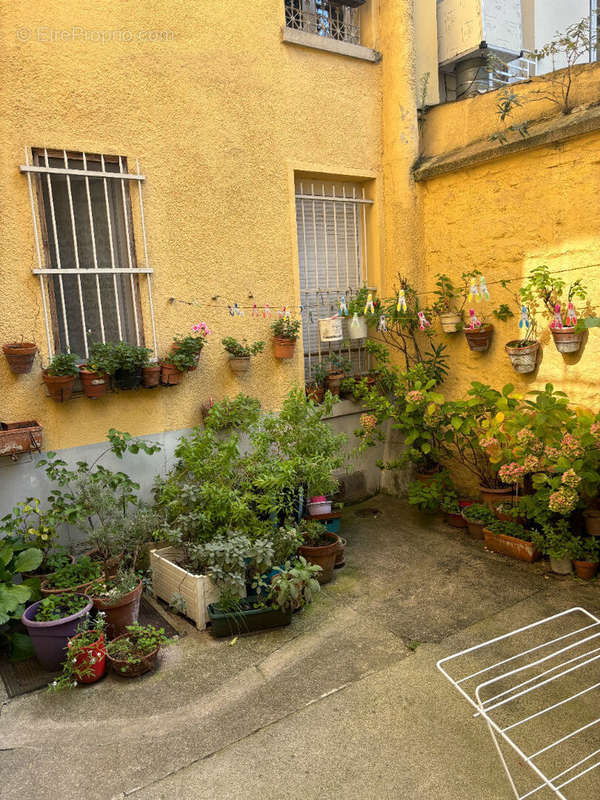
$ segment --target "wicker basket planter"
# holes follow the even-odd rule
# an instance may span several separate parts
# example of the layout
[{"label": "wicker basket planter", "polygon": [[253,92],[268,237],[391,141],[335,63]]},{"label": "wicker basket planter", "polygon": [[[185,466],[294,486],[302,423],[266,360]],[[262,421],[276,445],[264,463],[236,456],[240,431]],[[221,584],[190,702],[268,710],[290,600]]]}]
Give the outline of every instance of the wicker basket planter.
[{"label": "wicker basket planter", "polygon": [[519,340],[510,342],[505,345],[505,350],[515,371],[520,374],[527,374],[535,371],[537,362],[537,357],[539,349],[539,342],[534,342],[525,346],[519,346]]},{"label": "wicker basket planter", "polygon": [[152,588],[154,595],[170,603],[174,595],[181,595],[185,602],[185,614],[194,621],[198,630],[204,630],[209,619],[208,610],[208,604],[218,602],[220,595],[220,590],[209,576],[192,574],[176,563],[181,559],[181,552],[176,548],[168,547],[160,550],[153,550],[150,555],[150,565],[152,572]]},{"label": "wicker basket planter", "polygon": [[36,420],[11,423],[0,423],[0,456],[9,456],[13,458],[23,453],[34,451],[40,451],[42,444],[42,428]]},{"label": "wicker basket planter", "polygon": [[514,537],[504,534],[496,534],[484,527],[485,546],[490,550],[523,561],[531,563],[541,558],[541,553],[533,543]]}]

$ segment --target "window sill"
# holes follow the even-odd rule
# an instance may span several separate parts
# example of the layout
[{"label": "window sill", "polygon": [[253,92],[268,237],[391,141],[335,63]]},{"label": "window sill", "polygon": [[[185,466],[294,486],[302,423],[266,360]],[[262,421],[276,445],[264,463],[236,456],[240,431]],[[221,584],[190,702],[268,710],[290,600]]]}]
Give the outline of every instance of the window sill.
[{"label": "window sill", "polygon": [[374,63],[378,63],[383,56],[380,52],[364,46],[332,39],[285,26],[282,29],[282,41],[288,44],[292,44],[342,55]]}]

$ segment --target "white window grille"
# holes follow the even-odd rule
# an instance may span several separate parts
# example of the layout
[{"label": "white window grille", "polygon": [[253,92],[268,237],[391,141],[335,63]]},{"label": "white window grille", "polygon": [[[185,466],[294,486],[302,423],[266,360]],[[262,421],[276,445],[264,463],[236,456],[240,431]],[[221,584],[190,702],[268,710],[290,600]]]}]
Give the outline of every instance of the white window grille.
[{"label": "white window grille", "polygon": [[358,9],[332,3],[327,0],[285,0],[285,8],[286,26],[295,29],[325,37],[355,44],[360,44],[360,14]]},{"label": "white window grille", "polygon": [[[31,157],[26,147],[24,164],[19,169],[27,176],[33,222],[38,268],[33,271],[40,279],[49,357],[59,351],[69,351],[87,358],[91,343],[123,340],[140,345],[145,344],[139,276],[145,275],[148,295],[147,308],[151,322],[154,354],[158,355],[154,322],[150,267],[148,261],[142,189],[144,178],[136,161],[136,173],[128,173],[126,157],[66,151],[32,150]],[[138,195],[137,222],[143,241],[144,265],[137,264],[131,201],[131,186]]]},{"label": "white window grille", "polygon": [[337,343],[323,344],[320,339],[318,321],[338,313],[341,297],[345,296],[347,302],[367,281],[367,262],[366,239],[367,210],[372,201],[366,198],[364,186],[356,183],[318,182],[307,179],[298,179],[295,186],[302,317],[306,380],[310,382],[314,365],[319,362],[325,363],[332,352],[351,360],[354,373],[363,373],[368,369],[367,356],[364,349],[364,340],[349,340],[349,318],[344,318],[344,341]]}]

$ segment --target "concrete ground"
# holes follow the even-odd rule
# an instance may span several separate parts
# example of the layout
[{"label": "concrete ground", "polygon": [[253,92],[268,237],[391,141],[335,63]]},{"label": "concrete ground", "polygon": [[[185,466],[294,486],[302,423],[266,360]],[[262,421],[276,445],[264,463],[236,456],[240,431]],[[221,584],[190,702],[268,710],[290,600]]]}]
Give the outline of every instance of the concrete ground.
[{"label": "concrete ground", "polygon": [[[251,798],[393,800],[510,800],[513,796],[484,723],[473,718],[468,705],[435,668],[438,659],[483,640],[573,606],[584,606],[596,614],[600,609],[599,584],[546,575],[543,565],[526,565],[489,552],[463,533],[420,516],[400,500],[381,496],[345,511],[342,533],[348,538],[346,565],[311,608],[295,616],[290,628],[229,640],[215,640],[207,633],[193,632],[165,650],[158,672],[132,682],[111,676],[99,684],[56,695],[43,691],[3,702],[0,718],[0,797],[24,800],[106,800],[129,797],[135,800],[247,800]],[[365,507],[379,509],[378,516],[358,516]],[[527,771],[515,762],[517,773]]]}]

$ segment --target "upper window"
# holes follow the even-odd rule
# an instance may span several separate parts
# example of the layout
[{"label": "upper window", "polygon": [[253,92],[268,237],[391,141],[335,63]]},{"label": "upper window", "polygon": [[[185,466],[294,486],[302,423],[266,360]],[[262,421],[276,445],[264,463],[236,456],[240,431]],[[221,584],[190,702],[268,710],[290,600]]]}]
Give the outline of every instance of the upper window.
[{"label": "upper window", "polygon": [[[141,273],[149,275],[151,271],[147,266],[139,267],[137,262],[130,185],[135,184],[139,199],[139,220],[146,250],[141,185],[143,178],[139,173],[129,174],[125,157],[63,151],[33,150],[33,165],[27,164],[20,169],[28,174],[39,267],[35,272],[40,274],[50,353],[69,350],[87,358],[90,343],[124,340],[134,344],[144,344],[141,295],[138,281]],[[33,193],[33,178],[37,180],[38,215],[36,215]],[[150,314],[151,310],[150,284],[148,280]]]},{"label": "upper window", "polygon": [[360,44],[360,36],[359,9],[326,0],[285,0],[286,27],[295,29],[340,41],[356,44]]}]

